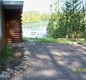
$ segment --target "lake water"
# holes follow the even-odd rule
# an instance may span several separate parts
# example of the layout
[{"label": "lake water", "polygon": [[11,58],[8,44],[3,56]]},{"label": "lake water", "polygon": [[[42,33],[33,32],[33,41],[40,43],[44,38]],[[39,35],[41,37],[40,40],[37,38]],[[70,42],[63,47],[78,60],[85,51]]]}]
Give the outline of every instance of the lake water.
[{"label": "lake water", "polygon": [[46,37],[47,33],[47,28],[23,28],[22,30],[23,34],[22,32],[23,37],[36,38],[42,38]]},{"label": "lake water", "polygon": [[47,29],[48,21],[40,21],[42,22],[32,23],[28,23],[21,26],[23,26],[22,30],[23,34],[22,32],[23,37],[34,38],[43,38],[47,36]]}]

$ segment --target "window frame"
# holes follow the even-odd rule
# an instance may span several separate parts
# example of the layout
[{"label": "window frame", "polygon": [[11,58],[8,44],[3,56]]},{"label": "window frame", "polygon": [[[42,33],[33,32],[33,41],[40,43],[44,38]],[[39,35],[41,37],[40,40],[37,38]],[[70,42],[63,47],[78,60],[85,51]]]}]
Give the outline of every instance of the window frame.
[{"label": "window frame", "polygon": [[2,38],[2,5],[0,1],[0,41]]}]

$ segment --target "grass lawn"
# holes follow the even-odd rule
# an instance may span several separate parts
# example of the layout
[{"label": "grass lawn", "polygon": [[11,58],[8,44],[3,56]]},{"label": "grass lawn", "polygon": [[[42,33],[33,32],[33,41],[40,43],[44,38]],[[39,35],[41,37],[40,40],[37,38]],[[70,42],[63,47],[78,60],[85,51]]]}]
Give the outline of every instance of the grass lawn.
[{"label": "grass lawn", "polygon": [[60,38],[56,39],[48,38],[24,38],[24,41],[33,41],[37,43],[56,43],[69,44],[75,43],[76,45],[76,43],[81,44],[82,44],[86,43],[86,41],[83,39],[72,39]]}]

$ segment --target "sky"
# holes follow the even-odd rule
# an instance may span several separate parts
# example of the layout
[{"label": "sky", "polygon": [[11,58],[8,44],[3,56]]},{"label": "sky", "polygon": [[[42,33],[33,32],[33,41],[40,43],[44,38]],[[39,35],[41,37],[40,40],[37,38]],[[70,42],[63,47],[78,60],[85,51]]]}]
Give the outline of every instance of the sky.
[{"label": "sky", "polygon": [[[24,1],[23,12],[30,11],[39,11],[41,13],[51,13],[50,5],[51,5],[51,0],[22,0]],[[57,0],[52,0],[52,1],[56,1]],[[84,2],[85,0],[82,1]]]},{"label": "sky", "polygon": [[24,0],[23,12],[28,11],[39,11],[41,13],[50,13],[51,12],[50,9],[51,0]]}]

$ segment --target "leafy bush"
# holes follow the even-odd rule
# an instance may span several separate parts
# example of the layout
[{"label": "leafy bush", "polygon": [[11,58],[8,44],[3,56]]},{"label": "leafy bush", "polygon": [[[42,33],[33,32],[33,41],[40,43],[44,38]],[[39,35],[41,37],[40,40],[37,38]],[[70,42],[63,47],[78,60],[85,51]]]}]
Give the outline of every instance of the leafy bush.
[{"label": "leafy bush", "polygon": [[1,54],[3,56],[1,57],[8,58],[10,55],[10,45],[7,44],[4,48]]},{"label": "leafy bush", "polygon": [[1,54],[0,55],[0,71],[3,70],[5,70],[7,62],[8,62],[8,59],[11,55],[11,51],[10,50],[11,48],[9,44],[7,44],[4,48]]}]

